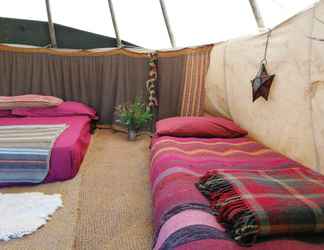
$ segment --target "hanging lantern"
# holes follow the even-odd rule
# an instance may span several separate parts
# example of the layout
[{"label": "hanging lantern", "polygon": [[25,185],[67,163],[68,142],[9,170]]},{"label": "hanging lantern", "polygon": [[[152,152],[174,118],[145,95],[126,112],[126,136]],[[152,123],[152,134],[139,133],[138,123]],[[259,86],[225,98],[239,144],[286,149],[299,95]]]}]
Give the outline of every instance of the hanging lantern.
[{"label": "hanging lantern", "polygon": [[271,34],[271,30],[270,29],[267,36],[267,40],[265,50],[264,57],[260,63],[260,67],[258,72],[253,80],[251,81],[252,85],[252,99],[254,103],[259,97],[263,97],[267,102],[269,95],[270,91],[275,75],[276,74],[270,75],[269,75],[266,68],[267,64],[267,54],[269,42]]}]

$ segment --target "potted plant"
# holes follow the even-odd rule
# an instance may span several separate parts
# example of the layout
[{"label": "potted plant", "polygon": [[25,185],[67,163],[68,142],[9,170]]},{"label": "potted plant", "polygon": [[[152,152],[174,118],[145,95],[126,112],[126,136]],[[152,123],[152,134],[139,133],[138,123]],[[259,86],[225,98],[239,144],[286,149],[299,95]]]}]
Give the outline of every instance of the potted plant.
[{"label": "potted plant", "polygon": [[146,127],[152,120],[153,116],[151,112],[147,106],[139,99],[137,97],[133,103],[129,103],[117,106],[116,108],[117,122],[126,127],[128,131],[128,139],[133,142],[136,138],[138,132]]}]

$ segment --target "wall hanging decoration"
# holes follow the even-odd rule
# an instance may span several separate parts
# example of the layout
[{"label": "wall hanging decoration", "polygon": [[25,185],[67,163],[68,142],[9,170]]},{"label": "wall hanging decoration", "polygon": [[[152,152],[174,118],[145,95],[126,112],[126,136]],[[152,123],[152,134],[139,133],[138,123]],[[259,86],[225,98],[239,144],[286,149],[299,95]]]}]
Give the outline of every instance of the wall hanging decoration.
[{"label": "wall hanging decoration", "polygon": [[260,68],[257,74],[253,80],[251,81],[252,83],[252,90],[253,102],[255,102],[259,97],[263,97],[266,100],[268,100],[269,94],[275,75],[276,74],[270,75],[269,75],[266,68],[267,62],[267,54],[269,42],[271,35],[271,30],[270,30],[267,35],[266,47],[265,48],[264,56],[261,62],[260,63]]},{"label": "wall hanging decoration", "polygon": [[157,90],[157,85],[156,87],[157,81],[157,62],[158,58],[156,53],[151,53],[150,55],[150,59],[148,64],[149,66],[149,78],[146,82],[146,87],[148,94],[148,106],[151,108],[156,107],[158,106],[157,93],[156,88]]}]

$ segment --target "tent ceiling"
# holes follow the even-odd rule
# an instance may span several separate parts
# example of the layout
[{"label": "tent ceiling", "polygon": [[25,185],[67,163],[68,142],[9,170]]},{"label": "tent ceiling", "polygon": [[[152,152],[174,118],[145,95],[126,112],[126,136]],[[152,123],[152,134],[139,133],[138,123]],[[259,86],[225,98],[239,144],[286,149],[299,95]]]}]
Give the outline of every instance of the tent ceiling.
[{"label": "tent ceiling", "polygon": [[[0,17],[0,43],[31,45],[41,47],[46,47],[51,43],[49,35],[48,24],[47,22],[5,18]],[[96,34],[56,24],[55,27],[56,38],[58,48],[77,49],[90,49],[108,47],[117,47],[116,39],[111,37]],[[124,46],[131,47],[139,47],[126,41],[123,41]]]},{"label": "tent ceiling", "polygon": [[272,27],[277,25],[292,16],[308,7],[312,6],[315,2],[318,2],[318,0],[272,0],[270,1],[258,0],[259,6],[262,12],[262,15],[264,20],[267,27]]},{"label": "tent ceiling", "polygon": [[[257,27],[248,0],[244,1],[230,0],[223,1],[205,0],[164,0],[169,16],[172,29],[178,46],[189,46],[210,43],[257,32]],[[114,7],[121,38],[149,48],[166,48],[171,46],[160,7],[159,0],[112,0]],[[51,2],[53,22],[107,36],[115,36],[114,30],[110,17],[107,0],[98,0],[94,1],[86,0],[56,0]],[[260,12],[264,20],[265,26],[270,27],[274,26],[307,7],[318,0],[255,0],[260,8]],[[44,0],[23,1],[19,0],[11,0],[4,3],[0,9],[0,16],[23,19],[47,21],[46,7]]]}]

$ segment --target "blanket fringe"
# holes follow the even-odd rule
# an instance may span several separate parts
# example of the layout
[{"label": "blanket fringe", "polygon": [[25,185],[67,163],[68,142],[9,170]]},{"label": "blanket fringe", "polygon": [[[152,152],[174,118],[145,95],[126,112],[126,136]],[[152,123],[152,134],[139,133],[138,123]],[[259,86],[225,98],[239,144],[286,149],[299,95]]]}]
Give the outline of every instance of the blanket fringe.
[{"label": "blanket fringe", "polygon": [[256,215],[245,203],[235,190],[232,184],[220,174],[202,178],[196,185],[200,191],[211,203],[211,208],[215,210],[218,215],[218,221],[224,224],[231,235],[231,237],[241,245],[246,246],[252,246],[256,241],[257,235],[259,231]]}]

